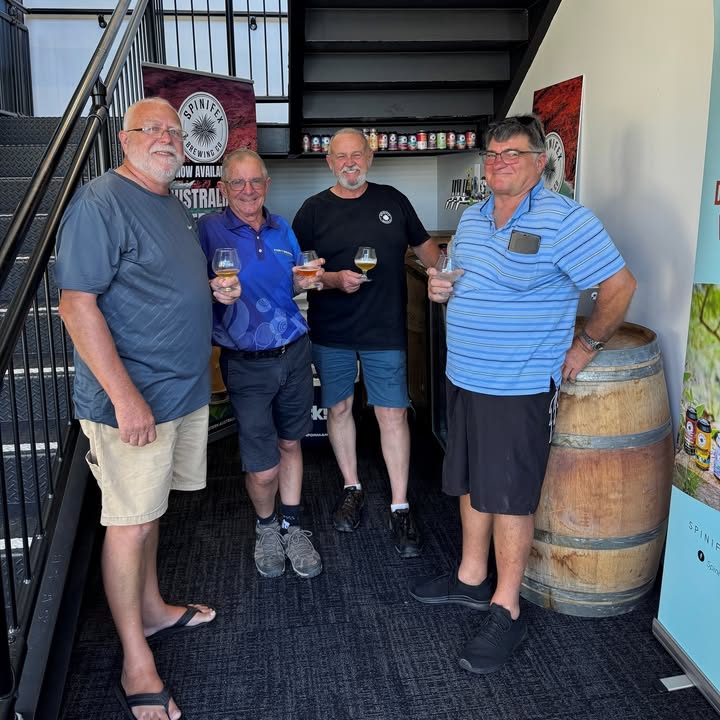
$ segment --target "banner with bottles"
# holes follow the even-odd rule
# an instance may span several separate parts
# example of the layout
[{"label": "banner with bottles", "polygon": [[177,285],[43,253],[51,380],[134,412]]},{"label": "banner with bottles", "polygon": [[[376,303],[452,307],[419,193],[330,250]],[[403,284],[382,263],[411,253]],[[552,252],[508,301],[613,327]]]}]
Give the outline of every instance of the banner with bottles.
[{"label": "banner with bottles", "polygon": [[[252,81],[149,63],[143,63],[142,70],[145,97],[155,96],[164,98],[176,108],[187,136],[184,142],[185,162],[170,189],[196,217],[223,208],[225,203],[217,184],[221,176],[222,164],[225,153],[240,148],[257,149],[256,106]],[[234,429],[234,418],[219,368],[219,348],[213,348],[210,366],[212,393],[210,405],[210,439],[218,439]]]},{"label": "banner with bottles", "polygon": [[709,117],[694,280],[692,295],[678,440],[659,609],[653,628],[655,634],[680,664],[684,671],[720,713],[720,550],[720,34],[720,0],[714,0],[715,36]]}]

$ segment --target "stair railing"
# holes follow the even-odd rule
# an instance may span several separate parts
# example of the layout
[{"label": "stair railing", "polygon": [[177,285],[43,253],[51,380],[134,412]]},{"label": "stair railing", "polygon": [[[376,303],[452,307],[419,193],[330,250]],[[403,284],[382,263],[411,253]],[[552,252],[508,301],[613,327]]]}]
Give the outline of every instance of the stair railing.
[{"label": "stair railing", "polygon": [[24,14],[26,10],[18,0],[0,0],[0,114],[15,115],[31,115],[33,110],[30,68],[30,54],[27,28],[24,23]]},{"label": "stair railing", "polygon": [[[141,62],[164,62],[163,0],[139,0],[127,19],[131,0],[120,0],[84,74],[13,217],[0,251],[0,289],[16,288],[0,322],[0,402],[9,412],[12,438],[0,438],[3,449],[10,449],[14,460],[0,462],[0,595],[5,601],[5,613],[0,612],[0,720],[12,716],[13,711],[32,718],[43,691],[43,678],[71,555],[88,472],[69,472],[79,435],[77,422],[72,421],[70,382],[71,361],[64,331],[53,314],[59,298],[50,281],[51,261],[57,228],[76,187],[119,163],[120,152],[114,137],[127,107],[142,97]],[[52,179],[58,176],[59,163],[66,158],[71,141],[78,145],[34,247],[28,233],[49,200]],[[31,389],[32,353],[36,354],[40,390],[38,399]],[[126,19],[127,25],[106,75],[101,75]],[[29,259],[23,271],[15,259],[29,246]],[[53,558],[51,572],[47,572],[49,556]],[[90,105],[87,119],[81,114]],[[19,420],[23,410],[28,420]]]}]

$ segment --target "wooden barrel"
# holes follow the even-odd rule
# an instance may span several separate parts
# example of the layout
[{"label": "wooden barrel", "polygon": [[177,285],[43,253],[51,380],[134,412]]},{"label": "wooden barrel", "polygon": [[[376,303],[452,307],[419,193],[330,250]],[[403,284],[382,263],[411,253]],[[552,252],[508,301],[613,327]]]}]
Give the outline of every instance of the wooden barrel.
[{"label": "wooden barrel", "polygon": [[556,426],[539,506],[535,518],[535,536],[521,592],[531,602],[567,614],[592,617],[617,615],[630,611],[652,587],[656,576],[665,536],[670,497],[674,451],[669,405],[662,361],[655,333],[646,328],[626,322],[573,383],[562,384]]}]

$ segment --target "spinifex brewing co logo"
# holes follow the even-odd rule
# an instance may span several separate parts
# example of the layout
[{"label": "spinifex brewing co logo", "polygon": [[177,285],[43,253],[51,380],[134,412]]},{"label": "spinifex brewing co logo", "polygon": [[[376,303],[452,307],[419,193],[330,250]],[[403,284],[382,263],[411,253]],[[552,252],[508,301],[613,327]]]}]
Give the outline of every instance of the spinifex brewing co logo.
[{"label": "spinifex brewing co logo", "polygon": [[228,125],[227,116],[220,102],[211,94],[204,92],[196,92],[187,97],[180,108],[179,113],[183,127],[188,134],[184,142],[184,150],[187,157],[197,163],[212,163],[220,160],[225,152],[228,140]]}]

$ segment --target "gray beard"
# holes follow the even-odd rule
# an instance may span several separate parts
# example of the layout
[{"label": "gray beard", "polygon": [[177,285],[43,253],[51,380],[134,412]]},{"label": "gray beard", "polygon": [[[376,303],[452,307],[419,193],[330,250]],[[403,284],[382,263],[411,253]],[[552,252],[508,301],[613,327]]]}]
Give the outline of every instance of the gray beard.
[{"label": "gray beard", "polygon": [[366,181],[367,173],[361,173],[355,181],[350,181],[346,175],[342,172],[337,174],[338,183],[344,188],[350,190],[358,189],[357,188],[362,186]]}]

